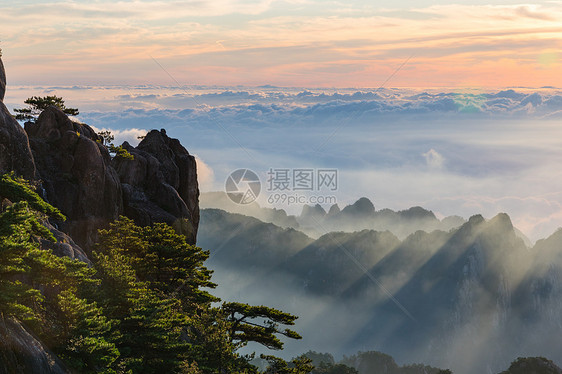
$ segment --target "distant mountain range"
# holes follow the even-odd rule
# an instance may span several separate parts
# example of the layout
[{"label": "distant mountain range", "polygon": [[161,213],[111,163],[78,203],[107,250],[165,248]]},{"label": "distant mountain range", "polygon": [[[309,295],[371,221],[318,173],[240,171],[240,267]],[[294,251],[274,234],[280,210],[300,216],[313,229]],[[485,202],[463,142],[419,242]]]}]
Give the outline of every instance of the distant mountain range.
[{"label": "distant mountain range", "polygon": [[[462,223],[458,217],[439,221],[430,211],[417,207],[398,212],[388,210],[376,211],[368,199],[361,199],[353,205],[328,213],[316,207],[304,208],[302,216],[293,218],[303,227],[305,222],[321,221],[332,228],[340,221],[349,231],[357,224],[355,232],[333,231],[316,239],[292,228],[285,228],[250,217],[215,209],[202,209],[198,245],[211,251],[210,267],[217,269],[216,276],[226,278],[218,292],[229,299],[241,295],[275,304],[276,300],[301,317],[300,329],[305,337],[304,346],[338,355],[375,349],[392,355],[400,362],[421,362],[440,367],[450,367],[458,374],[499,372],[518,356],[543,355],[560,362],[559,338],[562,329],[562,230],[531,246],[504,213],[489,220],[477,215]],[[273,214],[292,221],[280,210]],[[372,225],[379,230],[364,228]],[[408,231],[414,232],[401,238]]]},{"label": "distant mountain range", "polygon": [[401,239],[419,230],[428,231],[439,230],[448,231],[463,224],[466,220],[458,216],[450,216],[440,220],[430,211],[420,207],[414,207],[401,211],[395,211],[388,209],[376,210],[372,202],[364,197],[359,199],[353,204],[347,206],[342,209],[336,204],[332,205],[327,212],[319,203],[314,206],[304,205],[301,214],[297,216],[288,215],[283,209],[261,207],[256,203],[242,205],[232,202],[224,192],[210,192],[200,194],[200,209],[210,208],[221,209],[233,213],[237,213],[257,218],[264,222],[272,223],[280,227],[297,229],[313,238],[317,238],[324,234],[334,231],[352,232],[364,229],[383,231],[388,230]]}]

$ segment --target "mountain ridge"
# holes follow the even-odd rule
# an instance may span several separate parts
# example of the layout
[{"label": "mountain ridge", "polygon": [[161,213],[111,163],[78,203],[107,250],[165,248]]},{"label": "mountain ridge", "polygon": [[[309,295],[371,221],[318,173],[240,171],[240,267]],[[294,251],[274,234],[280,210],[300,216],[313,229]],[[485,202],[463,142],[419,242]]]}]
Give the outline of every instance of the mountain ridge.
[{"label": "mountain ridge", "polygon": [[[301,310],[305,332],[330,330],[330,336],[338,336],[343,344],[333,346],[322,340],[307,340],[310,348],[342,354],[349,354],[365,346],[376,347],[402,361],[406,359],[440,367],[450,367],[459,373],[472,373],[471,369],[498,372],[507,367],[514,357],[546,352],[548,356],[557,358],[554,341],[547,343],[541,336],[555,337],[560,328],[552,317],[562,315],[562,276],[562,244],[559,240],[562,230],[529,248],[519,236],[508,215],[503,212],[488,220],[476,214],[461,226],[448,232],[437,230],[428,233],[420,230],[400,240],[394,234],[368,230],[329,233],[309,243],[302,242],[297,247],[289,248],[285,260],[262,264],[266,270],[253,274],[250,270],[261,261],[244,263],[221,261],[222,252],[213,254],[213,244],[206,238],[217,235],[205,229],[209,211],[202,208],[202,230],[198,243],[211,251],[211,266],[234,282],[222,292],[245,292],[247,288],[267,299],[267,290],[299,300],[303,303],[324,305],[321,312]],[[229,255],[236,258],[236,248],[245,248],[247,239],[243,228],[238,227],[235,247],[225,246],[235,250]],[[262,236],[263,251],[267,252],[279,242],[276,235],[269,242]],[[385,234],[390,241],[381,246],[383,252],[379,252],[375,237]],[[213,214],[220,215],[223,222],[228,222],[231,213],[214,209]],[[268,231],[285,230],[286,236],[296,232],[267,224]],[[259,225],[255,219],[236,214],[238,223],[247,219]],[[353,320],[345,320],[345,315],[354,315]],[[527,317],[528,325],[520,324]],[[549,259],[560,258],[553,264]],[[222,233],[228,237],[228,228]],[[277,253],[278,260],[285,257]]]}]

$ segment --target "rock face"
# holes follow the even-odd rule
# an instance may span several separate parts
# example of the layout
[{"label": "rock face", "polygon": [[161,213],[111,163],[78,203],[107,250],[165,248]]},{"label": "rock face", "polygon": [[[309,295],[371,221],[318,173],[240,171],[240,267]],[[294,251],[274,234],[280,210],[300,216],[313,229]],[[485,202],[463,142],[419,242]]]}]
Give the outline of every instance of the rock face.
[{"label": "rock face", "polygon": [[[14,320],[2,320],[0,323],[0,334],[3,338],[0,341],[0,374],[24,373],[27,374],[63,374],[70,373],[63,366],[56,357],[52,354],[33,336],[18,322]],[[9,337],[7,340],[3,337]]]},{"label": "rock face", "polygon": [[[50,107],[43,111],[35,123],[27,122],[24,130],[11,115],[4,104],[0,101],[0,173],[12,171],[28,179],[42,181],[43,199],[60,209],[67,218],[66,222],[58,222],[50,229],[60,241],[52,249],[58,254],[86,260],[85,254],[91,250],[97,238],[97,231],[123,214],[133,219],[140,225],[149,225],[155,222],[166,222],[185,235],[190,243],[195,244],[199,218],[199,193],[195,158],[175,139],[169,138],[164,130],[150,132],[136,149],[125,142],[124,146],[134,157],[134,161],[118,157],[112,158],[101,138],[90,126],[72,121],[58,108]],[[6,83],[4,67],[0,59],[0,99],[4,98]]]},{"label": "rock face", "polygon": [[27,123],[26,127],[38,172],[38,176],[43,182],[46,200],[61,210],[67,216],[67,221],[59,223],[59,229],[70,235],[79,246],[86,249],[91,249],[96,240],[97,230],[104,227],[111,221],[115,220],[123,211],[121,186],[116,171],[110,166],[111,158],[106,148],[101,145],[99,136],[88,126],[71,121],[62,111],[54,107],[49,107],[39,117],[36,123]]},{"label": "rock face", "polygon": [[134,156],[133,160],[118,157],[113,160],[113,164],[119,176],[123,189],[124,214],[133,219],[138,225],[148,225],[154,222],[166,222],[185,235],[190,243],[195,243],[199,221],[199,193],[196,169],[196,161],[181,144],[178,140],[168,137],[165,130],[153,130],[147,134],[138,147],[134,148],[127,143],[122,146]]},{"label": "rock face", "polygon": [[0,173],[14,171],[28,179],[34,179],[35,175],[35,166],[26,133],[11,115],[3,103],[3,99],[5,95],[6,79],[3,63],[0,58]]},{"label": "rock face", "polygon": [[[52,250],[57,256],[65,256],[89,263],[87,255],[93,248],[99,230],[124,213],[141,225],[149,225],[155,222],[165,222],[173,225],[176,230],[186,235],[189,243],[195,244],[199,218],[199,194],[195,159],[187,151],[178,140],[169,138],[164,130],[150,132],[136,149],[124,143],[125,148],[134,155],[134,160],[126,160],[120,157],[112,158],[99,135],[89,126],[71,121],[60,109],[53,107],[44,110],[35,123],[27,122],[24,130],[8,111],[3,102],[6,84],[4,68],[0,59],[0,174],[12,171],[30,180],[41,181],[42,197],[48,202],[59,209],[68,219],[64,222],[49,222],[45,224],[58,242],[41,241],[42,248]],[[4,320],[0,314],[0,374],[23,373],[69,373],[62,364],[32,335],[16,320]]]},{"label": "rock face", "polygon": [[47,221],[46,225],[56,239],[56,242],[52,242],[48,240],[41,239],[41,247],[44,249],[48,249],[52,250],[54,254],[60,257],[66,256],[72,259],[76,259],[89,264],[91,263],[87,255],[81,247],[77,245],[71,237],[63,232],[57,229],[48,222]]},{"label": "rock face", "polygon": [[[3,101],[5,95],[6,83],[6,76],[4,66],[2,61],[0,58],[0,101]],[[0,57],[1,55],[1,50],[0,52]]]},{"label": "rock face", "polygon": [[[61,210],[67,217],[67,221],[59,223],[59,229],[70,236],[77,244],[88,252],[96,242],[98,230],[123,214],[133,219],[138,224],[144,226],[163,221],[171,225],[179,232],[185,235],[190,243],[195,244],[199,218],[199,194],[195,158],[175,139],[169,138],[164,130],[150,132],[136,149],[127,143],[122,146],[134,156],[133,161],[119,156],[112,159],[100,138],[91,127],[71,121],[62,111],[53,106],[44,111],[35,123],[27,123],[26,128],[37,169],[38,177],[42,180],[46,200]],[[80,254],[67,248],[58,248],[64,252],[73,253],[80,259]]]}]

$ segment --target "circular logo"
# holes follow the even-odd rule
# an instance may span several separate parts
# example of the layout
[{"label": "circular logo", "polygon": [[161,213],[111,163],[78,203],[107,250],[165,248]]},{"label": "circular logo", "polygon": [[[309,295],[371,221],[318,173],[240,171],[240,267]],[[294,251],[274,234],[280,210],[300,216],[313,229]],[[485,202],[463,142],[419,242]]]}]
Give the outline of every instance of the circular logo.
[{"label": "circular logo", "polygon": [[256,200],[260,193],[261,189],[261,183],[256,173],[248,169],[239,169],[232,172],[227,179],[225,183],[225,190],[227,195],[234,203],[243,205],[252,203]]}]

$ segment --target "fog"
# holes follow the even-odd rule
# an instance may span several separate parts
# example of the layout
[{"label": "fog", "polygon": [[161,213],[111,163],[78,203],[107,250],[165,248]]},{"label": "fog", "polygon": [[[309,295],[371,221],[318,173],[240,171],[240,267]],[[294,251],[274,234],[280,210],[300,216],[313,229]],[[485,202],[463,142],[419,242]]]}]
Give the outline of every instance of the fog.
[{"label": "fog", "polygon": [[[214,279],[220,285],[215,293],[224,299],[274,306],[300,316],[295,329],[304,336],[302,341],[286,342],[286,349],[280,354],[287,358],[312,350],[331,353],[338,358],[361,351],[377,350],[390,354],[401,364],[419,362],[452,369],[459,374],[501,372],[518,356],[543,355],[559,363],[562,359],[556,342],[562,331],[559,317],[562,310],[562,258],[561,231],[529,248],[519,237],[508,216],[503,213],[487,221],[476,215],[460,227],[449,231],[417,232],[401,241],[392,234],[365,230],[360,232],[329,234],[315,241],[289,240],[296,232],[216,210],[203,210],[199,243],[211,251],[209,266],[215,270]],[[260,351],[259,347],[251,346],[248,350]],[[256,239],[256,232],[265,234]]]},{"label": "fog", "polygon": [[[72,99],[67,102],[82,109],[80,119],[96,127],[124,131],[165,128],[205,165],[204,191],[221,191],[228,175],[235,169],[248,168],[256,172],[265,186],[270,168],[333,168],[338,170],[338,188],[334,195],[340,205],[350,204],[362,196],[368,197],[376,206],[399,210],[420,205],[439,216],[458,215],[467,218],[476,213],[489,218],[500,212],[507,212],[519,228],[533,241],[549,235],[562,225],[562,199],[561,186],[562,137],[559,120],[562,115],[562,95],[555,89],[534,90],[523,88],[500,91],[446,89],[421,91],[403,89],[361,90],[348,89],[332,90],[268,87],[184,87],[139,86],[135,87],[102,87],[41,88],[43,93],[56,93]],[[21,87],[10,91],[6,101],[9,107],[16,107],[34,88]],[[301,213],[302,205],[275,204],[293,214]],[[265,188],[257,201],[263,206],[270,206]],[[116,141],[131,139],[121,136]]]},{"label": "fog", "polygon": [[[499,372],[518,356],[543,355],[561,364],[559,348],[562,308],[562,241],[556,229],[562,226],[562,127],[562,94],[561,90],[517,88],[501,91],[438,89],[420,91],[405,89],[318,89],[267,87],[164,87],[147,85],[134,87],[12,87],[5,101],[10,109],[20,106],[26,96],[56,94],[67,98],[67,106],[81,108],[80,121],[115,132],[116,142],[131,141],[151,128],[165,128],[169,136],[176,137],[197,158],[202,192],[223,191],[226,178],[236,169],[247,168],[257,173],[262,186],[257,202],[261,207],[283,209],[287,214],[242,206],[237,212],[255,216],[283,227],[302,229],[303,233],[215,212],[201,219],[199,245],[211,251],[209,266],[215,270],[216,294],[226,300],[273,306],[300,316],[296,328],[304,340],[286,343],[285,358],[311,350],[330,352],[338,358],[362,350],[380,350],[394,356],[399,363],[421,362],[454,369],[456,374]],[[337,169],[337,189],[287,192],[308,197],[335,197],[321,207],[327,211],[335,201],[341,209],[366,196],[378,213],[390,208],[396,213],[418,205],[435,214],[434,226],[415,220],[399,227],[393,220],[382,220],[370,227],[347,220],[298,220],[304,204],[271,203],[269,198],[280,191],[268,190],[267,183],[271,169]],[[468,222],[446,227],[437,222],[449,216],[459,216]],[[327,237],[329,231],[359,231]],[[513,226],[532,240],[528,246]],[[385,241],[377,239],[388,229]]]}]

